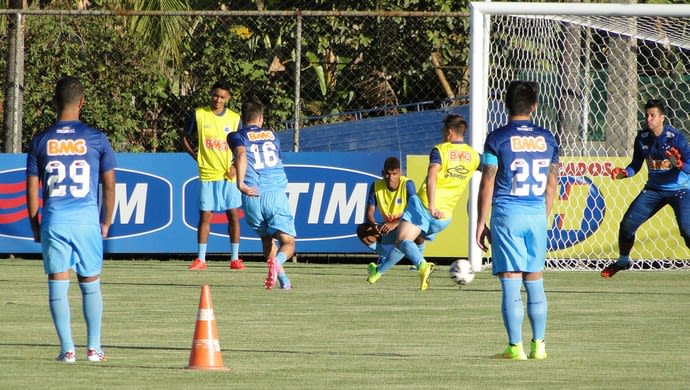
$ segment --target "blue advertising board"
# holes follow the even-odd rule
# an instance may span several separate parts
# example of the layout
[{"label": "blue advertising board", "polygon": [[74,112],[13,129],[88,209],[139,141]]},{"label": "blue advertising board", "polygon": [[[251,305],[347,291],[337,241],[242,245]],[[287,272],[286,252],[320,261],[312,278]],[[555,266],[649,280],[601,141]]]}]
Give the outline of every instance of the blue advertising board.
[{"label": "blue advertising board", "polygon": [[[186,153],[117,153],[115,217],[109,235],[104,244],[105,252],[115,254],[158,253],[197,253],[196,228],[199,216],[198,207],[198,181],[196,165]],[[382,165],[388,154],[383,152],[361,153],[303,152],[299,153],[284,153],[283,159],[289,182],[286,192],[295,218],[298,253],[369,253],[368,249],[356,238],[356,225],[365,220],[367,191],[370,183],[379,178]],[[0,254],[40,253],[40,245],[33,241],[25,203],[25,154],[1,154],[0,159]],[[229,240],[227,229],[227,219],[224,213],[213,214],[208,253],[229,253]],[[257,235],[241,219],[241,253],[261,253],[261,245]]]}]

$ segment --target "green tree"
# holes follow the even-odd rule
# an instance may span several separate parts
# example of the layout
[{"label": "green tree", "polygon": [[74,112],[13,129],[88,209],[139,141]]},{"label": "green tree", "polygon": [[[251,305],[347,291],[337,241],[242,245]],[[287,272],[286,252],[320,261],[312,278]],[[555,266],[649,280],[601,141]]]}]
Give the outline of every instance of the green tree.
[{"label": "green tree", "polygon": [[75,75],[81,78],[85,85],[87,98],[82,117],[84,121],[104,130],[110,138],[115,149],[121,151],[167,150],[173,146],[167,137],[161,137],[155,122],[150,120],[167,96],[167,81],[155,70],[156,55],[138,41],[127,38],[124,18],[81,17],[77,18],[63,18],[51,16],[29,18],[27,24],[26,45],[24,117],[24,140],[25,146],[31,136],[54,121],[55,113],[51,100],[55,80],[64,75]]}]

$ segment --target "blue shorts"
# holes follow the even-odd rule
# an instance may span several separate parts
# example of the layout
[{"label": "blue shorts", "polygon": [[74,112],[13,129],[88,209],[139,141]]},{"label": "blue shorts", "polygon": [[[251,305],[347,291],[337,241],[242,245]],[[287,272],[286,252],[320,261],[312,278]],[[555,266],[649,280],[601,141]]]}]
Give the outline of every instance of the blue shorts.
[{"label": "blue shorts", "polygon": [[421,234],[423,238],[428,241],[432,241],[438,233],[445,229],[450,223],[452,219],[437,219],[432,216],[428,209],[426,209],[417,196],[413,196],[409,200],[402,217],[402,219],[416,226],[421,230]]},{"label": "blue shorts", "polygon": [[687,189],[672,191],[665,191],[650,189],[643,189],[633,201],[629,207],[620,223],[619,232],[620,239],[624,242],[630,242],[634,241],[636,232],[641,225],[647,221],[666,205],[670,205],[674,212],[679,229],[683,237],[690,237],[690,195]]},{"label": "blue shorts", "polygon": [[245,221],[260,237],[273,236],[278,232],[282,232],[296,238],[295,225],[287,195],[282,191],[273,191],[271,192],[262,192],[260,196],[252,196],[242,195],[242,201]]},{"label": "blue shorts", "polygon": [[392,230],[387,233],[380,236],[380,238],[379,242],[382,244],[387,245],[391,245],[395,244],[397,240],[398,229],[396,226],[396,228]]},{"label": "blue shorts", "polygon": [[544,269],[547,246],[547,219],[544,215],[504,214],[494,212],[491,217],[490,226],[492,253],[492,271],[494,275],[501,272],[540,272]]},{"label": "blue shorts", "polygon": [[102,271],[103,257],[103,240],[101,234],[100,225],[51,224],[47,226],[42,224],[41,231],[41,244],[45,274],[51,274],[68,271],[73,268],[79,276],[88,277],[99,275]]},{"label": "blue shorts", "polygon": [[241,194],[234,181],[224,180],[210,181],[200,181],[200,204],[199,209],[202,211],[224,211],[241,207]]}]

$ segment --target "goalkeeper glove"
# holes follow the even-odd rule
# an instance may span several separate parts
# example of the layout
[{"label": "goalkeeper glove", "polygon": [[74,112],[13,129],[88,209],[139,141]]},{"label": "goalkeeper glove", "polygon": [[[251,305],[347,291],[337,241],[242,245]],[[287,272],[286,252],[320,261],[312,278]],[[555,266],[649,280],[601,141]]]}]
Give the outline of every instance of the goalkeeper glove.
[{"label": "goalkeeper glove", "polygon": [[618,167],[616,167],[611,170],[610,175],[612,179],[613,180],[622,179],[628,177],[628,175],[626,169]]},{"label": "goalkeeper glove", "polygon": [[668,158],[672,168],[675,168],[682,169],[684,164],[680,153],[677,148],[673,147],[670,148],[670,149],[665,152],[667,153],[665,153]]}]

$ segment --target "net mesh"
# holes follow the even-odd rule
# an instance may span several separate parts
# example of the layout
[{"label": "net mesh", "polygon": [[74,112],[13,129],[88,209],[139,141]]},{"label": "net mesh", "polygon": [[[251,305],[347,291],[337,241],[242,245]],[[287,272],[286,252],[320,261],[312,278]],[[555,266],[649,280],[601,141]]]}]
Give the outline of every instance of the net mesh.
[{"label": "net mesh", "polygon": [[[549,233],[548,267],[562,270],[601,269],[618,255],[618,224],[628,206],[644,185],[647,176],[646,167],[631,179],[612,181],[608,173],[613,166],[624,167],[630,162],[634,137],[644,126],[644,104],[650,99],[660,99],[667,104],[667,123],[684,132],[690,128],[690,19],[680,17],[587,16],[583,17],[559,15],[540,16],[492,15],[490,19],[488,66],[488,131],[504,124],[507,119],[502,101],[506,86],[512,79],[536,80],[540,86],[539,106],[533,118],[539,124],[553,131],[561,146],[561,170],[558,193]],[[636,243],[631,255],[637,270],[689,269],[690,253],[680,235],[672,210],[667,206],[638,230]]]}]

